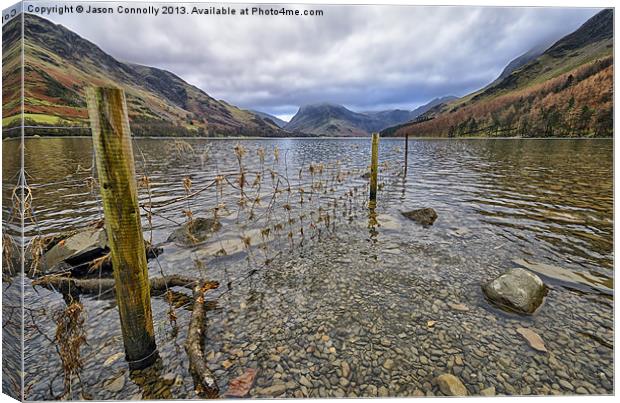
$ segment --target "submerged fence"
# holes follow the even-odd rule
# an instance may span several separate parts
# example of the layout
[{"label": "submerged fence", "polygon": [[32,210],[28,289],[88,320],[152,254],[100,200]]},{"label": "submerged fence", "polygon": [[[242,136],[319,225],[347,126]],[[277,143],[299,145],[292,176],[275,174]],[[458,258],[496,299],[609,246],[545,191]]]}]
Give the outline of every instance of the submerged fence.
[{"label": "submerged fence", "polygon": [[[376,224],[374,209],[377,202],[377,195],[386,187],[398,185],[403,177],[402,160],[384,161],[379,165],[379,137],[376,133],[368,147],[371,156],[366,163],[344,157],[334,160],[290,162],[289,149],[256,147],[247,149],[240,141],[233,147],[227,160],[233,162],[210,172],[204,172],[208,160],[221,157],[212,155],[208,147],[198,150],[189,141],[169,140],[168,152],[171,159],[186,165],[185,173],[166,174],[166,183],[158,183],[151,166],[138,142],[133,142],[135,162],[131,161],[120,171],[138,175],[117,177],[118,169],[103,168],[110,148],[101,137],[106,136],[129,136],[129,132],[123,132],[123,123],[109,125],[110,115],[122,120],[124,113],[100,116],[101,121],[93,127],[93,140],[96,144],[92,167],[77,167],[80,178],[28,185],[28,175],[22,175],[12,195],[13,203],[8,213],[8,225],[16,225],[22,220],[31,229],[27,239],[25,268],[34,285],[48,285],[66,295],[65,284],[104,299],[115,288],[119,310],[136,308],[136,300],[131,294],[147,292],[147,299],[141,299],[139,316],[148,320],[140,323],[121,319],[128,362],[135,363],[152,356],[154,351],[153,325],[148,323],[150,313],[149,280],[142,262],[135,265],[122,263],[122,254],[142,254],[142,236],[127,235],[121,243],[127,248],[120,248],[111,242],[111,253],[90,263],[88,274],[98,280],[91,289],[68,271],[47,277],[42,262],[43,255],[62,240],[62,234],[45,235],[41,232],[37,218],[37,192],[56,186],[86,189],[98,207],[98,219],[80,224],[82,228],[100,225],[104,221],[115,232],[109,221],[115,217],[112,213],[124,199],[132,200],[131,188],[136,188],[137,198],[135,217],[143,226],[145,240],[152,246],[155,242],[153,235],[156,229],[170,226],[186,228],[188,242],[183,247],[204,252],[201,256],[218,257],[237,254],[245,256],[248,263],[248,273],[235,281],[243,282],[259,270],[268,269],[273,261],[287,251],[302,247],[328,233],[338,230],[340,224],[367,218],[369,227]],[[70,328],[75,337],[50,339],[56,346],[64,366],[65,394],[79,373],[81,362],[76,330],[80,325],[81,304],[65,297],[67,307],[60,316],[43,309],[31,311],[33,329],[46,335],[49,330],[36,328],[36,315],[51,317],[57,324],[57,329]],[[165,271],[155,253],[154,261],[162,279],[160,288],[170,306],[167,320],[176,323],[170,288],[177,286],[193,289],[195,299],[204,302],[206,287],[195,289],[196,284],[208,284],[208,274],[203,271],[200,279],[181,278]],[[7,281],[15,274],[15,249],[21,247],[3,226],[4,253]],[[199,219],[209,219],[210,225],[224,225],[224,230],[212,232],[206,240],[192,232],[192,223]],[[116,277],[115,286],[103,281],[109,275],[105,266],[126,269],[113,271]],[[133,271],[140,277],[139,281],[125,277]],[[115,156],[125,158],[131,154],[116,152]],[[209,262],[195,261],[198,269]],[[118,187],[110,185],[114,180],[122,182]],[[187,354],[198,354],[189,346]],[[101,104],[97,108],[104,110],[110,105]],[[142,340],[139,345],[130,345],[134,340]],[[379,199],[388,204],[390,199]],[[136,338],[134,332],[144,335]]]}]

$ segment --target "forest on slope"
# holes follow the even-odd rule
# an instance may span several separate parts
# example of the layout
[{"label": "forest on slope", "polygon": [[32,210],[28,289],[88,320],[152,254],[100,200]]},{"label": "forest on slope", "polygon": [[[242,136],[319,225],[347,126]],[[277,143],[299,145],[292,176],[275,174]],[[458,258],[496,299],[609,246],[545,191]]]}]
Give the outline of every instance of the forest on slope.
[{"label": "forest on slope", "polygon": [[462,136],[539,137],[608,137],[613,135],[613,10],[602,11],[590,19],[575,32],[561,39],[536,59],[477,92],[434,108],[415,121],[386,129],[382,133],[388,136],[458,137]]}]

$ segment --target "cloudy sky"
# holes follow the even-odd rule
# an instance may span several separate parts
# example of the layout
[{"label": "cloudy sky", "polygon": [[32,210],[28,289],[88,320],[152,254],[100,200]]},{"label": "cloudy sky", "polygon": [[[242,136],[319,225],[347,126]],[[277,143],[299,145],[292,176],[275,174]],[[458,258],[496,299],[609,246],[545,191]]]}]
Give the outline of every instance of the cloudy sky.
[{"label": "cloudy sky", "polygon": [[[295,113],[300,105],[317,102],[340,103],[356,111],[398,108],[412,109],[436,97],[447,95],[464,95],[485,85],[496,78],[509,61],[539,44],[557,39],[575,29],[599,10],[590,8],[513,8],[386,6],[312,6],[290,5],[292,9],[323,9],[322,17],[300,16],[217,16],[191,15],[175,16],[81,15],[45,16],[68,27],[93,42],[118,59],[168,69],[215,97],[244,108],[260,110],[287,119]],[[54,5],[63,3],[38,2],[39,5]],[[245,5],[235,4],[234,8],[241,9]],[[115,9],[119,3],[108,3]]]}]

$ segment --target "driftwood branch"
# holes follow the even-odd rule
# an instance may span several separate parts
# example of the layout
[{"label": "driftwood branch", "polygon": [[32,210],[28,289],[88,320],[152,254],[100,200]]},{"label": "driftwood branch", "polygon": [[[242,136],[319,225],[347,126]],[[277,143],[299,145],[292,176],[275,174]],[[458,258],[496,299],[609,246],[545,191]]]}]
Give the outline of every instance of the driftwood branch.
[{"label": "driftwood branch", "polygon": [[[114,290],[116,281],[112,278],[95,279],[80,279],[63,276],[49,275],[33,280],[32,284],[56,289],[64,294],[97,294],[109,291]],[[152,293],[163,293],[170,287],[181,287],[193,289],[199,281],[194,278],[177,275],[170,275],[156,278],[149,279],[150,288]]]},{"label": "driftwood branch", "polygon": [[185,348],[189,358],[189,368],[195,383],[195,388],[196,392],[200,397],[215,398],[219,397],[219,389],[212,373],[207,366],[202,346],[203,344],[203,335],[205,323],[205,292],[210,289],[217,288],[217,283],[207,283],[202,286],[198,285],[194,287],[194,303]]}]

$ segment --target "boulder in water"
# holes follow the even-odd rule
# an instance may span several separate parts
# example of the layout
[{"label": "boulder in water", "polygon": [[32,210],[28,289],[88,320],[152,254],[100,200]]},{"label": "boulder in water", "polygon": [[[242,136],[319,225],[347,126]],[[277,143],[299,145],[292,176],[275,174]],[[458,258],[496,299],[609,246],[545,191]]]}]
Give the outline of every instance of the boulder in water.
[{"label": "boulder in water", "polygon": [[66,270],[83,264],[91,261],[104,255],[109,251],[106,233],[104,228],[90,228],[83,231],[78,232],[58,241],[53,247],[43,254],[42,261],[42,266],[47,274]]},{"label": "boulder in water", "polygon": [[[84,230],[70,232],[69,234],[62,234],[54,236],[48,244],[52,245],[48,250],[44,252],[41,261],[41,266],[43,270],[43,274],[51,274],[61,272],[70,271],[74,274],[81,274],[87,271],[91,266],[94,260],[102,257],[110,252],[106,229],[100,226],[88,228]],[[151,246],[149,242],[145,241],[145,251],[147,258],[152,258],[162,253],[162,248]],[[101,268],[111,270],[111,264],[107,261]]]},{"label": "boulder in water", "polygon": [[434,223],[438,216],[436,212],[433,208],[421,208],[423,209],[418,209],[406,212],[401,212],[402,215],[424,226],[429,226]]},{"label": "boulder in water", "polygon": [[204,242],[210,238],[212,234],[216,232],[221,228],[221,224],[217,220],[209,218],[203,218],[197,217],[185,223],[178,228],[168,237],[167,241],[175,243],[184,246],[192,246]]},{"label": "boulder in water", "polygon": [[520,268],[512,268],[498,277],[483,285],[482,289],[487,298],[494,304],[503,309],[520,313],[531,314],[539,307],[543,300],[545,293],[545,286],[542,280],[535,274]]}]

